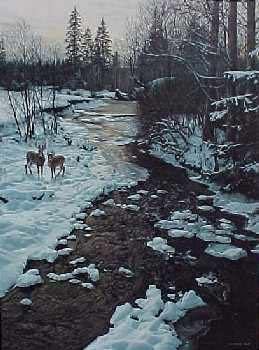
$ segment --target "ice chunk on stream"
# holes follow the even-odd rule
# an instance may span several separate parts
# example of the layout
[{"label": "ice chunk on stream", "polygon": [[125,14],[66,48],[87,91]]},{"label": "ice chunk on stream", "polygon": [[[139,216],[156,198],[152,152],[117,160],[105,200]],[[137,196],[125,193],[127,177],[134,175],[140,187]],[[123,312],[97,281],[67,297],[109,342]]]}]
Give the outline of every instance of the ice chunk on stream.
[{"label": "ice chunk on stream", "polygon": [[84,263],[86,261],[85,257],[80,257],[76,259],[69,262],[70,265],[76,265],[80,263]]},{"label": "ice chunk on stream", "polygon": [[25,288],[39,284],[43,283],[43,281],[40,275],[40,273],[38,269],[32,269],[30,270],[29,270],[25,273],[19,276],[16,283],[16,287]]},{"label": "ice chunk on stream", "polygon": [[128,303],[117,307],[112,317],[110,322],[112,326],[107,334],[99,337],[83,350],[133,350],[176,350],[182,343],[178,337],[172,324],[168,326],[167,321],[175,322],[186,314],[186,312],[197,307],[206,305],[199,296],[193,291],[186,292],[181,300],[176,303],[170,302],[164,303],[161,297],[161,291],[154,286],[150,285],[147,291],[145,299],[137,299],[134,303],[139,306],[137,308]]},{"label": "ice chunk on stream", "polygon": [[21,300],[20,303],[21,304],[25,306],[31,306],[32,305],[32,301],[28,298],[25,298]]},{"label": "ice chunk on stream", "polygon": [[111,207],[116,205],[115,201],[113,200],[115,199],[110,199],[108,200],[104,202],[103,201],[103,205],[107,206],[111,206]]},{"label": "ice chunk on stream", "polygon": [[132,271],[123,267],[120,267],[118,271],[119,271],[119,273],[123,274],[127,277],[132,277],[134,274]]},{"label": "ice chunk on stream", "polygon": [[128,196],[128,199],[134,201],[139,201],[141,199],[141,195],[139,194],[134,194],[136,195],[132,195]]},{"label": "ice chunk on stream", "polygon": [[97,210],[92,211],[90,215],[90,216],[95,217],[99,217],[104,216],[106,215],[105,211],[99,209],[95,209]]},{"label": "ice chunk on stream", "polygon": [[69,248],[65,248],[57,251],[59,257],[60,256],[67,256],[71,254],[73,250],[74,249]]},{"label": "ice chunk on stream", "polygon": [[167,240],[162,238],[163,237],[154,237],[152,241],[147,242],[147,246],[152,248],[153,250],[158,251],[162,253],[173,253],[175,252],[175,248],[172,247],[167,244]]},{"label": "ice chunk on stream", "polygon": [[204,232],[206,231],[198,233],[196,237],[206,242],[214,242],[223,243],[228,244],[226,243],[231,243],[231,237],[227,236],[222,236],[218,235],[218,236],[212,232]]},{"label": "ice chunk on stream", "polygon": [[192,232],[191,232],[183,230],[169,230],[168,233],[169,236],[173,238],[189,238],[189,239],[194,237],[196,235]]},{"label": "ice chunk on stream", "polygon": [[57,273],[51,273],[47,274],[48,275],[46,276],[50,279],[54,281],[61,282],[69,280],[73,278],[73,274],[71,273],[55,274]]},{"label": "ice chunk on stream", "polygon": [[247,256],[247,252],[243,249],[235,246],[234,245],[224,244],[218,244],[214,243],[216,244],[210,244],[204,252],[215,257],[224,258],[231,260],[239,260],[239,259]]}]

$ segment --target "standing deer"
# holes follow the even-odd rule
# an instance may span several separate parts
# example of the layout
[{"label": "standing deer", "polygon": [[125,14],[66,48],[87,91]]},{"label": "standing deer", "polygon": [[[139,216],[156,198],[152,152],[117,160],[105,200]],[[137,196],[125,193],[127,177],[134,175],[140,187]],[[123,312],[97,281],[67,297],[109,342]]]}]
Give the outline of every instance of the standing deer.
[{"label": "standing deer", "polygon": [[44,151],[46,147],[45,145],[40,146],[39,144],[38,148],[38,152],[31,151],[27,152],[26,158],[27,162],[27,163],[25,166],[26,174],[28,174],[28,167],[30,171],[31,176],[32,175],[32,171],[31,167],[34,163],[37,167],[37,171],[38,177],[41,173],[41,177],[43,174],[43,168],[45,161]]},{"label": "standing deer", "polygon": [[56,175],[59,176],[62,171],[62,176],[64,176],[65,171],[65,167],[64,165],[65,161],[65,157],[61,155],[56,155],[52,153],[51,153],[49,154],[48,155],[48,166],[51,170],[51,177],[54,178],[54,175],[56,179],[55,171],[56,173],[56,168],[58,168],[60,169],[58,174]]}]

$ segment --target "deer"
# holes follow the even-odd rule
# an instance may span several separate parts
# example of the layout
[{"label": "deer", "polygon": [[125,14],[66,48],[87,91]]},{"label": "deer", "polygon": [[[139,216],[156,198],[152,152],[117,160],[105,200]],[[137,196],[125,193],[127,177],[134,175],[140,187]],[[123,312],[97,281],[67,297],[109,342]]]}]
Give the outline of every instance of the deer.
[{"label": "deer", "polygon": [[58,168],[60,169],[58,174],[56,175],[59,176],[62,171],[62,176],[64,176],[65,171],[65,167],[64,165],[65,161],[65,157],[62,155],[56,155],[53,153],[49,153],[48,156],[48,167],[50,168],[51,172],[51,178],[53,179],[55,175],[55,179],[56,178],[55,171],[56,173],[56,168]]},{"label": "deer", "polygon": [[44,151],[46,147],[46,145],[39,145],[38,148],[38,152],[32,151],[28,151],[26,156],[26,160],[27,162],[25,166],[25,170],[27,175],[28,173],[28,168],[29,170],[31,175],[32,175],[32,171],[31,167],[33,164],[37,166],[37,172],[39,177],[40,173],[42,177],[43,173],[43,169],[45,161]]}]

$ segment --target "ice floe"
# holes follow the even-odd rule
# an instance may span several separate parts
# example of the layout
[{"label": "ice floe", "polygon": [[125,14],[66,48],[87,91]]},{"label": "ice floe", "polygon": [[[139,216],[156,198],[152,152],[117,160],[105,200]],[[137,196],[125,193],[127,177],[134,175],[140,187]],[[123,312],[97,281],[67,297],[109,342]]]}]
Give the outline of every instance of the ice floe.
[{"label": "ice floe", "polygon": [[43,281],[40,275],[40,273],[38,269],[32,269],[19,276],[16,282],[16,287],[25,288],[33,286],[39,284],[43,283]]},{"label": "ice floe", "polygon": [[[186,292],[183,296],[182,299],[175,303],[171,301],[164,303],[161,297],[161,291],[151,284],[146,292],[146,298],[136,300],[135,303],[138,307],[134,307],[127,303],[117,307],[112,317],[110,322],[112,326],[107,334],[99,337],[84,349],[85,350],[146,350],[175,350],[183,343],[178,337],[173,324],[182,317],[190,310],[205,305],[201,298],[193,291]],[[169,326],[168,321],[173,322]]]},{"label": "ice floe", "polygon": [[97,210],[92,211],[90,215],[90,216],[95,217],[97,217],[106,216],[106,215],[105,211],[99,209],[95,209]]},{"label": "ice floe", "polygon": [[245,250],[241,248],[232,245],[224,244],[210,244],[204,252],[215,257],[221,258],[225,258],[231,260],[239,260],[239,259],[247,256],[247,254]]},{"label": "ice floe", "polygon": [[21,300],[20,303],[21,304],[25,306],[31,306],[32,305],[32,301],[28,298],[25,298]]},{"label": "ice floe", "polygon": [[162,253],[173,253],[175,252],[175,248],[172,247],[167,244],[167,240],[162,238],[163,237],[154,237],[152,241],[147,242],[147,246],[151,248],[156,251],[158,251]]},{"label": "ice floe", "polygon": [[118,272],[126,276],[127,277],[132,277],[134,274],[132,271],[123,267],[120,267],[118,271],[120,271]]},{"label": "ice floe", "polygon": [[195,237],[195,234],[193,232],[189,232],[184,230],[179,230],[175,229],[175,230],[173,229],[172,231],[172,229],[168,231],[168,235],[173,238],[191,238]]}]

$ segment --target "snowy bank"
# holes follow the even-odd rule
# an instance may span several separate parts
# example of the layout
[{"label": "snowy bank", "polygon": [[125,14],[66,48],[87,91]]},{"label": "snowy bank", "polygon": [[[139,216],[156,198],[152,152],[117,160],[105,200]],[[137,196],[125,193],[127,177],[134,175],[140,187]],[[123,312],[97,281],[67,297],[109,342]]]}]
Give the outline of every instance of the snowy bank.
[{"label": "snowy bank", "polygon": [[[1,106],[0,115],[0,122],[6,132],[0,130],[2,137],[0,144],[1,161],[0,168],[0,196],[6,199],[7,203],[0,202],[0,296],[4,295],[8,289],[16,283],[17,279],[22,273],[28,258],[35,259],[45,259],[51,263],[58,257],[55,248],[59,238],[68,236],[73,229],[84,224],[77,222],[76,215],[85,207],[89,207],[89,203],[100,194],[122,186],[131,186],[148,177],[145,169],[133,165],[129,167],[127,162],[113,165],[102,149],[92,145],[87,127],[81,124],[77,124],[71,120],[74,115],[71,110],[66,113],[72,118],[66,119],[60,118],[59,134],[55,137],[49,136],[47,142],[47,152],[53,152],[64,155],[65,159],[66,172],[64,177],[59,177],[55,180],[51,180],[50,173],[46,163],[42,179],[37,177],[35,167],[33,170],[34,174],[26,176],[24,169],[26,153],[30,150],[36,150],[36,143],[44,142],[42,135],[38,135],[35,141],[26,144],[18,140],[5,91],[1,90],[0,95]],[[88,110],[105,103],[97,99],[83,107]],[[69,145],[63,136],[68,135],[72,140],[72,145]],[[64,101],[70,96],[63,95]],[[74,216],[73,222],[69,220]]]}]

